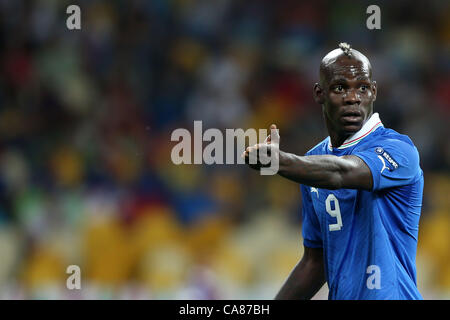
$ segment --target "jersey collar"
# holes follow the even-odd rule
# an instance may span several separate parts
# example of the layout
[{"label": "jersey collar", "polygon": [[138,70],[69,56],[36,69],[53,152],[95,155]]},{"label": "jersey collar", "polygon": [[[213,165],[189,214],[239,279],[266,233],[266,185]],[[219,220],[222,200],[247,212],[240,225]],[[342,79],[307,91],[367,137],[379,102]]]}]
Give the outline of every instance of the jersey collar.
[{"label": "jersey collar", "polygon": [[[366,122],[360,130],[350,137],[344,141],[342,145],[335,149],[344,149],[355,145],[377,129],[378,127],[383,126],[378,113],[374,113]],[[328,147],[329,151],[333,150],[331,143],[330,137],[328,137]]]}]

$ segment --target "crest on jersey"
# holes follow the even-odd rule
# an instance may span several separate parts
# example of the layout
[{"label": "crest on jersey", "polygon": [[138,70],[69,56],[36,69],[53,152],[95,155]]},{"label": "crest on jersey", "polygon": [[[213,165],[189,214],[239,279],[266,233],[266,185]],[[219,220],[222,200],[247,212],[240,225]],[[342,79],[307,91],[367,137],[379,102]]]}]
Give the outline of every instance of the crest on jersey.
[{"label": "crest on jersey", "polygon": [[398,163],[397,163],[391,155],[381,147],[377,147],[376,146],[375,151],[378,155],[378,157],[383,163],[383,167],[382,172],[384,169],[388,169],[389,171],[393,171],[399,167]]}]

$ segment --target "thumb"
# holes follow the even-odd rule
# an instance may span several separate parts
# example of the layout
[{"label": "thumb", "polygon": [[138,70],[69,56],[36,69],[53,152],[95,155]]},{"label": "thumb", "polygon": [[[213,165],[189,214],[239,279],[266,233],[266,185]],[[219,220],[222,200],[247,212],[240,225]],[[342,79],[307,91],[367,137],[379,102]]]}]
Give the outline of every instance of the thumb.
[{"label": "thumb", "polygon": [[275,124],[272,124],[270,127],[270,141],[274,143],[275,144],[279,144],[280,137],[279,132],[279,130]]},{"label": "thumb", "polygon": [[276,130],[276,125],[274,124],[272,124],[269,129],[269,133],[266,138],[265,141],[265,143],[270,143],[272,139],[271,138],[271,131],[272,129]]},{"label": "thumb", "polygon": [[270,143],[271,141],[271,136],[270,131],[274,126],[276,129],[276,125],[272,124],[269,129],[269,133],[266,138],[264,142],[266,143]]}]

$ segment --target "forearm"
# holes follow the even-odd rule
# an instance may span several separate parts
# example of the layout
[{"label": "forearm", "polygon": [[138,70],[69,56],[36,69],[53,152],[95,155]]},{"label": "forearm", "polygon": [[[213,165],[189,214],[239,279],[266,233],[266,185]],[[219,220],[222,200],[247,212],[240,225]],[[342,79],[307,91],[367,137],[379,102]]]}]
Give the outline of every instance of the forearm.
[{"label": "forearm", "polygon": [[340,157],[332,155],[300,156],[293,154],[280,151],[279,158],[279,169],[278,174],[286,178],[299,183],[320,188],[330,189],[349,188],[370,188],[371,181],[367,178],[363,179],[357,179],[360,173],[358,160],[350,159],[347,157]]},{"label": "forearm", "polygon": [[302,259],[293,270],[274,299],[281,300],[291,300],[295,299],[304,300],[308,300],[312,298],[323,285],[325,282],[323,264],[319,264],[309,261],[305,261]]}]

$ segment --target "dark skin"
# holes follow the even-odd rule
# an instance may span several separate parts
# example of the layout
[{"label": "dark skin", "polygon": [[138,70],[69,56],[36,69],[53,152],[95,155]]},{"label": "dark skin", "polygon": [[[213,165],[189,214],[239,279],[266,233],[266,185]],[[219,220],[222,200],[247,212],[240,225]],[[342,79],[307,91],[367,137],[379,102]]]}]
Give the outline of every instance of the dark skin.
[{"label": "dark skin", "polygon": [[[373,103],[376,99],[377,89],[376,82],[372,80],[372,72],[369,60],[359,52],[352,49],[349,57],[340,49],[336,49],[327,54],[323,59],[320,66],[320,81],[314,85],[313,95],[316,102],[322,106],[324,120],[329,134],[332,146],[336,148],[342,145],[345,140],[360,130],[373,113]],[[373,183],[371,171],[361,159],[353,155],[343,156],[326,155],[308,156],[300,156],[290,153],[284,152],[279,149],[279,137],[276,125],[272,125],[270,134],[265,142],[248,148],[243,154],[248,164],[250,158],[264,155],[259,150],[268,149],[279,157],[279,167],[278,174],[292,181],[313,187],[327,189],[337,189],[341,188],[371,190]],[[305,246],[304,254],[301,260],[292,271],[275,298],[280,299],[311,299],[314,295],[325,283],[323,252],[322,248],[309,248]],[[255,169],[261,169],[261,164],[249,165]]]}]

